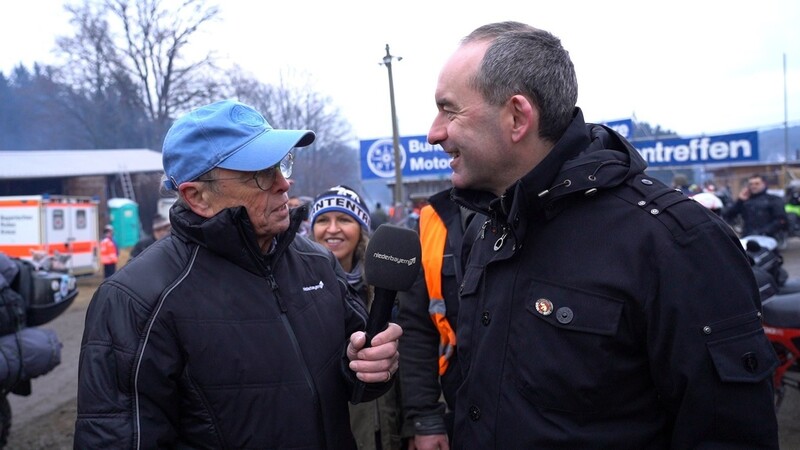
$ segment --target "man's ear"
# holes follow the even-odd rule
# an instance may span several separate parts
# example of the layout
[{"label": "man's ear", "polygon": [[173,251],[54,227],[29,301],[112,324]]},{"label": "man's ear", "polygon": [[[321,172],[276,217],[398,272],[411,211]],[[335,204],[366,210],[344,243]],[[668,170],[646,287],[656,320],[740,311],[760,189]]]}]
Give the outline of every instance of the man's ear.
[{"label": "man's ear", "polygon": [[194,182],[185,182],[180,184],[179,188],[179,192],[185,203],[193,212],[202,217],[209,218],[215,215],[215,213],[207,199],[207,189],[201,188],[200,183]]},{"label": "man's ear", "polygon": [[526,96],[517,94],[511,97],[509,103],[513,120],[513,126],[511,130],[511,138],[514,143],[517,143],[524,139],[529,133],[538,133],[539,123],[539,114],[538,110]]}]

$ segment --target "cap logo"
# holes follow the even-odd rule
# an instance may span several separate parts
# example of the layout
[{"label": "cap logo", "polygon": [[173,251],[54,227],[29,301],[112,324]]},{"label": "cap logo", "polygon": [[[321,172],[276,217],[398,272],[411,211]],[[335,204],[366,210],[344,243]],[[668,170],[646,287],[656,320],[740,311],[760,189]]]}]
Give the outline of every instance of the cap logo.
[{"label": "cap logo", "polygon": [[231,116],[231,120],[237,123],[255,127],[265,125],[265,120],[259,113],[252,109],[239,105],[235,105],[232,109],[230,114]]}]

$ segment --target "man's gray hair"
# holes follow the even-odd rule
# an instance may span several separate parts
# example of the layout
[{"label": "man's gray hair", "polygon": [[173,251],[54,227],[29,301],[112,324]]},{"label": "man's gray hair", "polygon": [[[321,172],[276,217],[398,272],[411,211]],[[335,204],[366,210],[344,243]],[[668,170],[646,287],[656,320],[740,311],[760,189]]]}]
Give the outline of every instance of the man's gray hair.
[{"label": "man's gray hair", "polygon": [[474,78],[470,82],[473,88],[480,92],[488,103],[500,106],[513,95],[522,94],[531,100],[540,112],[539,136],[554,143],[558,140],[571,121],[578,94],[577,77],[568,52],[563,48],[559,39],[550,33],[519,22],[508,21],[484,25],[476,29],[462,40],[462,45],[487,40],[492,41]]}]

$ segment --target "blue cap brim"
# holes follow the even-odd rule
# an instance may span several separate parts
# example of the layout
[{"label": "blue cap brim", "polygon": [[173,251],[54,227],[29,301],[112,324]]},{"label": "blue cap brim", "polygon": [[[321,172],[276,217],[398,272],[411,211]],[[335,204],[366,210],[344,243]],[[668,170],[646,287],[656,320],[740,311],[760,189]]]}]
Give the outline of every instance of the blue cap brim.
[{"label": "blue cap brim", "polygon": [[226,169],[240,171],[258,171],[276,165],[295,147],[306,147],[315,141],[315,133],[309,130],[288,130],[270,129],[240,148],[216,166]]}]

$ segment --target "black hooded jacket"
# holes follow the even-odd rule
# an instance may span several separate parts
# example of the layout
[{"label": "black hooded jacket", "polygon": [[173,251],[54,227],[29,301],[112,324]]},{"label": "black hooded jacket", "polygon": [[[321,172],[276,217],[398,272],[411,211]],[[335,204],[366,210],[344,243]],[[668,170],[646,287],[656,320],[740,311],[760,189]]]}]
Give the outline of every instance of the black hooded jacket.
[{"label": "black hooded jacket", "polygon": [[[295,234],[300,217],[293,217],[289,231],[278,237],[274,252],[262,257],[244,207],[228,209],[206,220],[178,204],[171,210],[172,236],[159,240],[98,288],[88,309],[80,359],[75,448],[257,448],[330,449],[355,448],[348,419],[348,403],[355,378],[345,353],[349,334],[364,328],[367,319],[364,304],[350,288],[334,256],[323,247]],[[389,389],[388,383],[366,384],[365,399],[372,399]]]},{"label": "black hooded jacket", "polygon": [[772,403],[771,374],[777,360],[761,326],[759,293],[744,252],[731,228],[696,202],[644,173],[646,163],[632,146],[609,128],[585,123],[578,108],[572,123],[545,159],[498,198],[489,194],[454,189],[453,198],[460,204],[486,214],[489,219],[466,232],[474,239],[462,282],[457,332],[460,364],[464,381],[458,391],[454,447],[459,449],[556,448],[664,448],[777,448],[777,424]]},{"label": "black hooded jacket", "polygon": [[732,222],[737,216],[741,216],[743,223],[742,236],[757,235],[765,235],[776,237],[786,226],[787,220],[784,201],[780,197],[770,194],[765,190],[759,193],[751,195],[749,199],[743,200],[739,199],[722,212],[724,219]]}]

